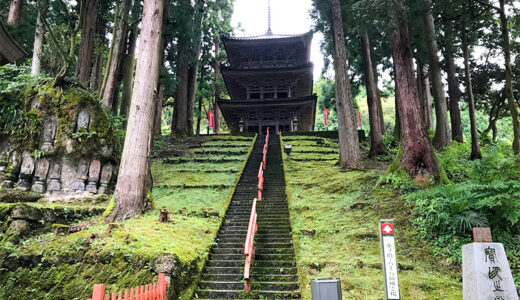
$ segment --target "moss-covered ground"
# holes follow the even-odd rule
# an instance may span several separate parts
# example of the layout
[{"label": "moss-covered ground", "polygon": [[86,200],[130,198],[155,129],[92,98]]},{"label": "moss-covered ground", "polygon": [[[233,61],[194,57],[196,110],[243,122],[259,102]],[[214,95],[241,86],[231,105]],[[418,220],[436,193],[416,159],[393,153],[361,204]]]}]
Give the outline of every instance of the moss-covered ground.
[{"label": "moss-covered ground", "polygon": [[[436,260],[426,241],[416,238],[411,221],[410,210],[398,192],[390,187],[382,186],[376,187],[379,176],[383,174],[390,161],[367,159],[365,150],[365,170],[346,171],[335,165],[338,160],[321,160],[335,156],[326,152],[338,151],[338,144],[332,139],[307,136],[284,136],[284,143],[293,145],[291,157],[296,159],[285,161],[286,179],[301,288],[303,299],[310,299],[310,280],[314,278],[341,278],[343,299],[384,299],[384,292],[380,245],[378,230],[379,219],[393,218],[395,224],[397,255],[400,288],[402,299],[462,299],[461,271],[459,265],[449,265],[445,262]],[[323,153],[304,153],[307,151],[322,151]]]},{"label": "moss-covered ground", "polygon": [[[6,241],[0,245],[0,256],[2,263],[0,271],[0,299],[12,299],[11,292],[16,289],[18,299],[85,299],[90,296],[93,283],[104,283],[109,292],[152,282],[156,276],[156,261],[159,256],[170,256],[176,258],[172,284],[175,293],[180,293],[192,284],[203,265],[225,212],[234,185],[244,165],[254,138],[221,136],[208,138],[193,138],[183,142],[173,142],[163,139],[157,141],[151,166],[155,186],[150,197],[154,206],[138,217],[118,224],[103,224],[98,216],[87,229],[66,235],[50,233],[35,235],[22,239],[18,245]],[[234,145],[233,150],[237,153],[235,162],[196,162],[215,156],[210,153],[202,153],[205,148],[211,149],[218,148],[221,144],[227,146]],[[166,164],[162,161],[177,155],[187,161],[176,164]],[[169,221],[165,223],[157,222],[160,210],[169,211]],[[190,297],[190,289],[181,294],[181,299]]]}]

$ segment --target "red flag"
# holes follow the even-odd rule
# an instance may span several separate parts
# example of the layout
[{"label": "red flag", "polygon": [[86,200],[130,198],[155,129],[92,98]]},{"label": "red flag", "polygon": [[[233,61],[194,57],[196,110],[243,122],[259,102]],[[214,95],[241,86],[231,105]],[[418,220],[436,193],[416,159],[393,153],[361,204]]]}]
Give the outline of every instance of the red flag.
[{"label": "red flag", "polygon": [[361,129],[362,129],[361,116],[361,114],[359,110],[355,112],[357,112],[357,120],[358,130]]},{"label": "red flag", "polygon": [[209,112],[208,110],[208,123],[210,128],[213,128],[214,126],[214,113],[211,109]]},{"label": "red flag", "polygon": [[324,111],[324,123],[325,125],[329,125],[329,110],[325,108]]}]

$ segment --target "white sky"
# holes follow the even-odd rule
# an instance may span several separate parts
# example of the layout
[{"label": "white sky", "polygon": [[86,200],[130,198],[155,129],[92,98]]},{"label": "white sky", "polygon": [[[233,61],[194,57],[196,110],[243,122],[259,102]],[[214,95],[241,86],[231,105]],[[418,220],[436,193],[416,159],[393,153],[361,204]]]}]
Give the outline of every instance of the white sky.
[{"label": "white sky", "polygon": [[[271,26],[274,34],[296,34],[308,32],[312,26],[312,21],[309,15],[309,11],[312,7],[312,0],[271,0]],[[265,34],[267,30],[267,15],[268,0],[235,0],[234,8],[234,12],[232,16],[232,25],[235,27],[235,36],[252,36]],[[314,80],[318,80],[323,64],[323,58],[319,48],[322,38],[322,33],[316,33],[313,38],[311,52],[311,60],[314,64]]]}]

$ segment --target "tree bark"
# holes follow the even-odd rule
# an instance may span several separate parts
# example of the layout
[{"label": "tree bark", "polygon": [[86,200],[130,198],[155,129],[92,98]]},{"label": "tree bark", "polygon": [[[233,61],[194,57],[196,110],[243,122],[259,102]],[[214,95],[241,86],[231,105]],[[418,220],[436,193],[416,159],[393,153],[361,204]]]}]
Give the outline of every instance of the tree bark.
[{"label": "tree bark", "polygon": [[[399,84],[397,80],[394,80],[395,90],[395,97],[394,102],[395,100],[395,118],[394,131],[393,133],[395,140],[400,141],[401,139],[401,127],[399,111],[399,91],[398,93],[399,88]],[[394,77],[395,79],[396,70],[395,63],[393,67],[394,73]]]},{"label": "tree bark", "polygon": [[114,197],[116,205],[108,221],[119,221],[133,217],[143,211],[147,189],[146,183],[149,172],[149,158],[151,147],[154,111],[156,106],[154,102],[161,64],[159,58],[161,47],[162,19],[164,0],[144,0],[141,28],[142,28],[138,52],[139,54],[136,70],[136,78],[134,86],[124,147]]},{"label": "tree bark", "polygon": [[45,33],[44,27],[41,18],[42,15],[40,11],[38,11],[36,23],[34,43],[33,50],[33,54],[31,70],[31,75],[35,76],[40,73],[41,69],[41,56],[43,49],[43,40]]},{"label": "tree bark", "polygon": [[431,100],[432,96],[431,97],[430,80],[430,74],[428,65],[423,66],[421,71],[422,75],[423,88],[424,101],[425,102],[421,103],[423,115],[424,123],[427,130],[433,130],[433,113]]},{"label": "tree bark", "polygon": [[188,97],[187,120],[188,128],[187,132],[188,136],[193,136],[193,132],[194,124],[193,120],[194,116],[194,109],[197,83],[198,63],[194,63],[189,69],[188,74],[188,92],[187,90]]},{"label": "tree bark", "polygon": [[452,139],[462,143],[463,141],[462,125],[459,105],[460,91],[459,91],[455,65],[454,60],[453,53],[448,50],[446,52],[446,57],[448,80],[448,91],[449,95],[450,115],[451,125]]},{"label": "tree bark", "polygon": [[24,0],[11,0],[8,14],[7,23],[7,24],[12,25],[17,25],[21,18],[22,13],[23,1]]},{"label": "tree bark", "polygon": [[215,134],[220,134],[220,117],[221,113],[218,104],[218,100],[220,96],[220,88],[218,84],[218,81],[220,77],[220,61],[219,57],[220,47],[220,43],[219,45],[220,40],[218,36],[214,37],[215,53],[215,61],[214,72],[215,76],[214,81],[215,98],[214,107],[214,125],[213,130]]},{"label": "tree bark", "polygon": [[339,165],[343,167],[355,169],[361,167],[361,159],[357,129],[355,119],[351,87],[348,74],[348,63],[346,59],[345,40],[343,30],[343,24],[339,0],[328,0],[331,8],[333,33],[333,43],[334,49],[333,53],[335,74],[335,97],[338,120],[338,126],[340,153]]},{"label": "tree bark", "polygon": [[402,154],[399,158],[399,165],[409,174],[413,177],[422,174],[425,170],[431,174],[438,175],[440,170],[426,132],[421,123],[421,115],[417,89],[412,62],[412,53],[410,45],[407,19],[406,14],[404,0],[393,0],[393,9],[395,28],[391,37],[392,51],[392,55],[395,67],[395,80],[398,85],[399,110],[401,129],[401,144]]},{"label": "tree bark", "polygon": [[127,28],[127,22],[129,11],[129,0],[120,0],[117,5],[116,9],[112,42],[110,49],[101,92],[101,96],[105,105],[110,108],[113,104],[114,97],[116,90],[117,81],[124,48],[126,43],[125,43]]},{"label": "tree bark", "polygon": [[421,109],[421,113],[423,125],[424,128],[428,128],[426,122],[426,117],[425,106],[426,100],[424,91],[423,86],[422,65],[421,61],[420,60],[416,58],[416,71],[416,79],[418,90],[418,95]]},{"label": "tree bark", "polygon": [[130,102],[131,98],[134,79],[135,61],[135,51],[137,39],[137,26],[136,26],[130,30],[129,35],[129,41],[127,49],[128,49],[123,61],[123,85],[122,96],[121,101],[120,114],[128,118],[128,111],[130,106]]},{"label": "tree bark", "polygon": [[99,90],[100,86],[101,77],[102,73],[103,53],[102,51],[96,51],[93,64],[91,77],[90,90],[95,91]]},{"label": "tree bark", "polygon": [[466,94],[468,102],[470,122],[471,140],[471,149],[470,160],[473,160],[482,158],[479,142],[479,135],[477,129],[475,114],[475,103],[473,93],[471,77],[470,66],[469,49],[466,32],[466,30],[464,27],[462,34],[462,45],[464,58],[465,72]]},{"label": "tree bark", "polygon": [[435,28],[433,18],[430,10],[423,15],[423,20],[426,32],[426,42],[428,50],[432,78],[434,102],[436,115],[436,123],[435,134],[433,140],[433,145],[438,151],[442,151],[446,147],[450,145],[451,141],[450,130],[448,120],[447,106],[446,101],[444,87],[442,82],[440,66],[438,54],[438,48],[435,35]]},{"label": "tree bark", "polygon": [[162,110],[164,95],[164,91],[165,87],[164,84],[160,83],[159,85],[159,89],[157,97],[156,108],[154,115],[154,127],[153,134],[156,135],[161,135],[162,115]]},{"label": "tree bark", "polygon": [[174,112],[174,118],[172,122],[172,134],[176,136],[181,138],[187,136],[188,126],[188,120],[187,116],[188,112],[188,76],[189,68],[188,63],[183,62],[179,62],[177,73],[178,83],[176,92]]},{"label": "tree bark", "polygon": [[383,144],[381,123],[380,120],[381,112],[379,111],[380,107],[378,103],[378,94],[373,65],[369,37],[366,28],[361,33],[362,48],[365,76],[364,76],[367,94],[367,101],[369,113],[370,133],[371,144],[368,156],[371,157],[382,154],[388,154]]},{"label": "tree bark", "polygon": [[86,2],[86,6],[84,12],[84,22],[81,31],[81,40],[75,74],[78,81],[81,85],[88,87],[88,81],[89,81],[92,69],[92,60],[96,31],[96,25],[98,12],[99,0],[91,0]]},{"label": "tree bark", "polygon": [[505,0],[499,0],[500,6],[499,10],[501,27],[502,43],[505,61],[505,78],[506,82],[505,87],[505,93],[507,98],[508,104],[509,109],[512,117],[513,123],[513,145],[512,145],[514,154],[516,155],[520,153],[520,125],[518,112],[514,98],[512,80],[511,53],[510,41],[507,18],[505,8]]}]

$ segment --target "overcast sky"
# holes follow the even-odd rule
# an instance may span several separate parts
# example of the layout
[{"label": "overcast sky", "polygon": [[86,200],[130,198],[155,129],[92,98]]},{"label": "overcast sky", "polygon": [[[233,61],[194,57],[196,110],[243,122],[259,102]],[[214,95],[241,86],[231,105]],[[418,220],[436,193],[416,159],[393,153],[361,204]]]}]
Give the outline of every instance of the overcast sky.
[{"label": "overcast sky", "polygon": [[[272,30],[274,34],[295,34],[304,33],[310,31],[312,26],[312,21],[309,15],[309,11],[312,7],[312,0],[271,0],[271,14]],[[268,0],[235,0],[234,11],[232,18],[232,25],[236,28],[235,33],[236,36],[252,36],[265,34],[267,30],[267,15]],[[318,80],[323,64],[323,58],[319,48],[322,37],[318,32],[313,38],[311,53],[311,60],[314,64],[314,79]]]}]

